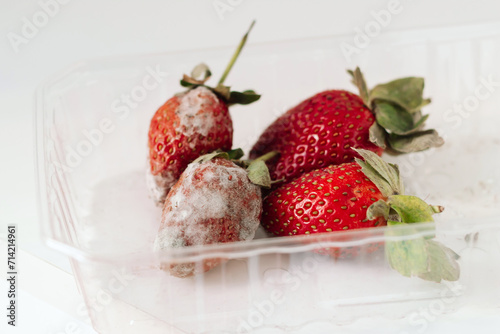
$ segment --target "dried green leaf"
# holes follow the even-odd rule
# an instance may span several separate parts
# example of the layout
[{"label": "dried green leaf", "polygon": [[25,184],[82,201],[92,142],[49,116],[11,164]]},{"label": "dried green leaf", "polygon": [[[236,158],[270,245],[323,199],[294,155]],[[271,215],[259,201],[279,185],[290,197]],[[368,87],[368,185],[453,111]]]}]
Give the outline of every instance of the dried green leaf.
[{"label": "dried green leaf", "polygon": [[271,179],[268,168],[265,162],[261,160],[253,160],[247,168],[248,176],[251,182],[255,184],[268,189],[271,188]]},{"label": "dried green leaf", "polygon": [[363,172],[366,176],[368,178],[372,181],[384,196],[387,197],[389,196],[394,192],[391,186],[384,177],[381,176],[372,166],[357,158],[355,158],[356,163],[361,167]]},{"label": "dried green leaf", "polygon": [[376,122],[375,121],[369,129],[369,140],[376,145],[384,149],[386,148],[386,131]]},{"label": "dried green leaf", "polygon": [[206,64],[202,63],[200,63],[192,70],[191,75],[192,78],[200,81],[203,83],[209,79],[211,75],[211,72],[209,68]]},{"label": "dried green leaf", "polygon": [[369,207],[368,207],[366,215],[368,220],[372,220],[379,217],[382,217],[387,220],[389,217],[390,210],[390,206],[383,200],[379,200],[373,204]]},{"label": "dried green leaf", "polygon": [[192,83],[183,79],[181,79],[180,82],[181,86],[186,87],[190,87],[197,86],[197,84]]},{"label": "dried green leaf", "polygon": [[359,68],[358,66],[354,71],[350,70],[346,71],[352,76],[352,83],[357,87],[359,91],[359,95],[363,101],[366,106],[370,107],[370,97],[366,83],[366,82],[362,73]]},{"label": "dried green leaf", "polygon": [[387,202],[391,208],[397,212],[401,219],[401,223],[412,223],[433,222],[434,220],[432,216],[435,213],[431,206],[430,206],[421,199],[415,196],[403,195],[393,195],[389,197]]},{"label": "dried green leaf", "polygon": [[[421,112],[416,112],[418,113],[414,113],[414,129],[404,134],[410,134],[418,131],[423,129],[425,122],[428,119],[429,115],[421,115]],[[419,116],[417,117],[415,117],[415,116]]]},{"label": "dried green leaf", "polygon": [[419,106],[416,107],[412,110],[411,111],[412,113],[417,111],[426,106],[430,104],[433,101],[429,98],[425,98],[427,99],[422,99],[422,101]]},{"label": "dried green leaf", "polygon": [[404,109],[398,106],[391,103],[385,102],[375,103],[374,111],[377,123],[382,127],[389,133],[404,134],[414,129],[415,126],[412,115]]},{"label": "dried green leaf", "polygon": [[390,227],[405,224],[395,221],[388,221],[388,227],[385,233],[386,236],[391,238],[396,237],[402,239],[398,241],[387,241],[385,248],[387,258],[391,267],[403,275],[409,277],[419,275],[428,271],[428,260],[425,251],[425,239],[421,237],[417,237],[413,239],[407,239],[408,236],[417,233],[417,229],[402,229],[390,228]]},{"label": "dried green leaf", "polygon": [[194,160],[193,163],[203,163],[212,160],[212,159],[220,157],[225,159],[229,159],[229,157],[228,153],[221,150],[216,150],[216,151],[203,155]]},{"label": "dried green leaf", "polygon": [[235,160],[239,159],[244,156],[244,153],[242,149],[240,148],[236,148],[238,149],[233,149],[227,152],[230,160]]},{"label": "dried green leaf", "polygon": [[452,281],[457,281],[460,276],[460,268],[458,262],[459,256],[452,250],[438,242],[433,240],[426,240],[426,252],[428,260],[428,271],[420,274],[419,277],[423,279],[439,283],[443,280]]},{"label": "dried green leaf", "polygon": [[380,84],[374,87],[370,92],[370,102],[378,100],[391,102],[398,105],[411,113],[420,110],[422,106],[430,103],[430,100],[423,99],[424,79],[419,77],[409,77],[405,78],[397,79],[384,84]]},{"label": "dried green leaf", "polygon": [[[443,280],[450,281],[455,281],[459,279],[460,275],[460,268],[457,261],[459,257],[454,251],[434,240],[429,240],[422,237],[418,237],[414,239],[395,241],[386,242],[386,254],[391,267],[406,277],[417,276],[425,280],[431,281],[439,283]],[[390,228],[387,235],[404,237],[408,233],[401,233],[401,231],[392,231],[392,233]]]},{"label": "dried green leaf", "polygon": [[254,102],[260,99],[261,95],[260,95],[256,93],[252,90],[247,90],[242,92],[232,91],[230,92],[230,96],[228,102],[229,105],[236,104],[246,105]]},{"label": "dried green leaf", "polygon": [[399,174],[399,170],[392,165],[386,162],[376,154],[370,151],[361,149],[354,149],[365,161],[355,158],[356,161],[362,168],[363,173],[375,184],[385,197],[388,197],[394,194],[403,194],[402,183]]},{"label": "dried green leaf", "polygon": [[211,74],[210,70],[206,64],[203,63],[199,63],[193,70],[192,69],[191,76],[184,74],[182,79],[181,81],[181,85],[185,87],[189,87],[203,85],[210,78]]},{"label": "dried green leaf", "polygon": [[230,87],[222,85],[223,84],[219,84],[212,90],[216,93],[221,96],[224,100],[228,101],[230,97]]},{"label": "dried green leaf", "polygon": [[444,140],[440,137],[436,130],[430,129],[431,130],[420,131],[412,133],[408,135],[404,135],[390,134],[388,138],[389,143],[391,148],[395,151],[401,153],[408,153],[422,151],[432,147],[438,147],[444,144]]}]

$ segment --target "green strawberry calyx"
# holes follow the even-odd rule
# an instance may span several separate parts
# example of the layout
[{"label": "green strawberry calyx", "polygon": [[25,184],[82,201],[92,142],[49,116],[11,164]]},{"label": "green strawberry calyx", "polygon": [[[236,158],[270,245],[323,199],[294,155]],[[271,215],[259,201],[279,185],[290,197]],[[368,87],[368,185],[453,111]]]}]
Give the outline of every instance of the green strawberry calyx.
[{"label": "green strawberry calyx", "polygon": [[460,276],[460,269],[457,261],[459,256],[452,250],[430,237],[419,237],[413,238],[407,236],[417,235],[418,229],[406,229],[390,228],[416,223],[427,223],[434,222],[432,215],[444,211],[443,206],[429,205],[420,198],[404,194],[404,187],[399,174],[398,165],[387,163],[376,154],[370,151],[360,149],[355,151],[364,159],[355,159],[361,167],[363,172],[379,189],[386,199],[377,201],[367,209],[367,219],[371,220],[381,216],[385,218],[388,226],[385,234],[392,239],[396,238],[400,241],[386,241],[386,254],[391,267],[406,277],[417,276],[425,280],[439,282],[443,280],[452,281],[458,280]]},{"label": "green strawberry calyx", "polygon": [[260,99],[261,96],[252,90],[246,90],[242,92],[235,91],[231,91],[229,86],[225,86],[223,83],[228,75],[246,43],[247,38],[255,23],[253,20],[250,27],[240,42],[237,48],[225,70],[216,87],[212,87],[205,85],[205,82],[209,80],[211,76],[211,72],[209,68],[206,64],[202,63],[196,66],[192,71],[190,76],[184,74],[180,82],[181,85],[189,89],[193,89],[199,86],[204,86],[212,91],[229,105],[238,104],[246,105],[254,102]]},{"label": "green strawberry calyx", "polygon": [[416,152],[443,145],[444,141],[434,129],[425,130],[424,125],[429,115],[422,115],[421,108],[431,103],[430,99],[423,98],[424,79],[419,77],[408,77],[394,80],[384,84],[379,84],[369,91],[364,77],[358,66],[354,71],[348,69],[348,73],[352,76],[352,82],[358,88],[360,96],[366,106],[372,111],[376,120],[369,130],[370,140],[378,146],[397,154]]},{"label": "green strawberry calyx", "polygon": [[253,160],[240,160],[244,155],[243,149],[238,148],[226,152],[219,150],[203,155],[192,162],[201,164],[216,158],[221,158],[229,160],[246,170],[249,180],[253,183],[263,188],[270,189],[272,184],[274,183],[271,179],[269,171],[265,161],[277,155],[278,153],[274,151],[266,154]]}]

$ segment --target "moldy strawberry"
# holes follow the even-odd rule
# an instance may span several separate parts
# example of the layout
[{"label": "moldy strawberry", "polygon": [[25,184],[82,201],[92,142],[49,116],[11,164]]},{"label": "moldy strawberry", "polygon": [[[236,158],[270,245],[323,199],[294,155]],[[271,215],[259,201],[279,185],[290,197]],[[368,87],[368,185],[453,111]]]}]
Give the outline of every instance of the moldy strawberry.
[{"label": "moldy strawberry", "polygon": [[150,165],[147,172],[149,187],[154,198],[159,204],[163,202],[169,190],[175,183],[188,164],[200,156],[218,149],[226,151],[232,147],[233,130],[232,121],[227,107],[233,104],[248,104],[258,100],[261,96],[250,90],[240,92],[230,91],[229,87],[224,85],[225,80],[241,51],[253,26],[254,21],[241,41],[237,49],[216,87],[210,87],[204,84],[211,77],[211,72],[205,64],[201,64],[195,67],[190,76],[185,75],[180,82],[182,86],[187,87],[187,91],[175,95],[157,110],[151,121],[148,136],[149,158]]}]

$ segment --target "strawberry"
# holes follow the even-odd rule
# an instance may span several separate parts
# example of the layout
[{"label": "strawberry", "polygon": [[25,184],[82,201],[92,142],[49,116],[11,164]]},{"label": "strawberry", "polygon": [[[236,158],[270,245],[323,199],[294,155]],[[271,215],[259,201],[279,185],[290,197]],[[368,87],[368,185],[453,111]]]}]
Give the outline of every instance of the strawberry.
[{"label": "strawberry", "polygon": [[169,99],[156,113],[151,121],[148,139],[149,144],[150,172],[154,182],[150,182],[153,186],[155,198],[158,202],[162,202],[169,190],[177,180],[188,164],[202,154],[210,152],[216,149],[229,150],[232,145],[232,135],[233,131],[231,118],[226,104],[207,88],[200,86]]},{"label": "strawberry", "polygon": [[[443,211],[442,207],[428,205],[417,197],[404,195],[404,188],[396,165],[388,164],[373,152],[361,149],[356,151],[364,160],[356,159],[352,162],[326,167],[306,173],[293,181],[274,190],[265,198],[263,206],[264,210],[262,225],[269,232],[278,236],[303,235],[388,225],[392,226],[433,221],[432,214]],[[388,242],[386,248],[391,265],[405,276],[417,275],[422,278],[434,281],[458,279],[459,271],[456,261],[457,255],[451,250],[433,240],[423,239],[414,241]],[[354,248],[338,249],[321,249],[336,257],[358,254],[359,250]],[[406,259],[401,260],[401,254],[407,255]],[[396,236],[398,230],[389,230]],[[377,249],[373,247],[367,251]]]},{"label": "strawberry", "polygon": [[[227,151],[231,148],[233,131],[232,121],[227,107],[235,103],[248,104],[258,100],[261,97],[250,90],[242,92],[229,91],[229,87],[222,85],[235,62],[245,43],[253,24],[244,36],[217,86],[213,88],[205,85],[211,74],[209,68],[204,64],[200,64],[192,71],[191,76],[184,75],[180,85],[188,88],[187,91],[177,94],[168,100],[156,111],[151,121],[148,136],[149,158],[150,165],[148,169],[148,184],[152,194],[157,203],[161,204],[170,189],[175,183],[187,165],[201,155],[219,149]],[[204,75],[203,79],[199,78]]]},{"label": "strawberry", "polygon": [[[249,164],[229,158],[238,158],[242,156],[241,150],[235,150],[228,153],[216,152],[199,157],[186,168],[167,196],[162,213],[161,224],[155,243],[155,250],[163,250],[191,246],[252,240],[260,223],[262,208],[262,200],[261,191],[259,186],[270,187],[270,177],[265,163],[257,159]],[[206,259],[198,266],[194,263],[186,263],[166,264],[161,266],[172,275],[179,277],[186,277],[209,270],[223,261],[222,259]]]},{"label": "strawberry", "polygon": [[382,218],[371,220],[366,219],[366,211],[374,202],[387,199],[372,181],[367,178],[363,173],[360,166],[356,161],[339,165],[332,165],[306,173],[293,181],[274,190],[266,197],[264,205],[265,209],[262,225],[269,232],[279,236],[307,234],[373,227],[385,225],[386,221]]},{"label": "strawberry", "polygon": [[268,161],[268,165],[273,179],[289,181],[303,173],[330,165],[351,162],[358,156],[351,148],[367,149],[380,155],[387,148],[394,153],[405,153],[419,151],[435,146],[440,146],[443,142],[435,130],[421,130],[428,115],[423,116],[420,109],[431,101],[422,97],[424,84],[423,79],[413,77],[400,79],[377,86],[368,92],[363,76],[358,68],[351,74],[360,91],[360,96],[343,90],[327,90],[305,100],[274,121],[262,134],[250,152],[250,158],[272,151],[281,152],[278,158]]}]

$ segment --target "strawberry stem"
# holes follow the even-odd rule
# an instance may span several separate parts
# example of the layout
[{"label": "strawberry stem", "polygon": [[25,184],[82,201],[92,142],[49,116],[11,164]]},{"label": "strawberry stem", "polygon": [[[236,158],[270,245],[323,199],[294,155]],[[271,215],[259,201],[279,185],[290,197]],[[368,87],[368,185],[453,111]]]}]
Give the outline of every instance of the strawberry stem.
[{"label": "strawberry stem", "polygon": [[279,152],[275,151],[271,151],[253,160],[254,161],[267,161],[271,159],[279,154]]},{"label": "strawberry stem", "polygon": [[253,27],[255,23],[255,19],[251,24],[248,30],[245,35],[244,35],[237,48],[231,59],[224,72],[218,83],[220,85],[222,85],[233,66],[242,50],[245,44],[249,34]]}]

